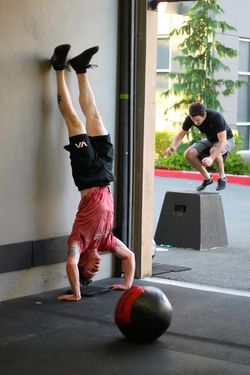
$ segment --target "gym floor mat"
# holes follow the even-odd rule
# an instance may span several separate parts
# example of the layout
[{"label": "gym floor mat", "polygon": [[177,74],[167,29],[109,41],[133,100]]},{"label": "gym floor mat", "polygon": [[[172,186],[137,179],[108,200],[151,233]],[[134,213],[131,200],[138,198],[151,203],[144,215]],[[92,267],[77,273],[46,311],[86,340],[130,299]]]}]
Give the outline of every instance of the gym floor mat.
[{"label": "gym floor mat", "polygon": [[[83,297],[89,297],[94,296],[100,294],[106,293],[111,291],[111,287],[107,286],[108,287],[104,287],[99,285],[94,285],[90,284],[92,285],[81,285],[80,289],[82,298]],[[70,289],[65,292],[68,294],[72,294],[72,290]]]},{"label": "gym floor mat", "polygon": [[[135,373],[139,375],[191,375],[195,374],[204,375],[250,375],[250,329],[249,320],[250,298],[203,291],[156,283],[152,283],[166,294],[174,309],[172,322],[168,330],[155,343],[142,345],[129,342],[125,339],[114,322],[114,313],[117,302],[123,292],[113,291],[82,300],[76,303],[59,302],[56,297],[66,290],[62,289],[7,301],[0,303],[1,338],[0,347],[0,366],[2,375],[24,374],[52,375],[102,375],[106,373],[110,375]],[[107,287],[121,282],[120,278],[98,281],[97,286]],[[134,285],[153,285],[145,280],[135,280]]]},{"label": "gym floor mat", "polygon": [[152,268],[152,274],[153,276],[167,273],[174,272],[180,272],[190,270],[192,269],[189,267],[172,265],[156,263],[153,263]]}]

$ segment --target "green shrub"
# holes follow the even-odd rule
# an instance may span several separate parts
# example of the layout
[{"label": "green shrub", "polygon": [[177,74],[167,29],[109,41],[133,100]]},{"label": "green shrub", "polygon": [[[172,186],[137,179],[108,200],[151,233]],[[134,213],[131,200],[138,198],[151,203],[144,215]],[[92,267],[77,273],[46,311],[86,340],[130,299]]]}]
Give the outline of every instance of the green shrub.
[{"label": "green shrub", "polygon": [[245,175],[249,175],[250,173],[250,164],[245,162],[241,155],[236,153],[237,152],[232,152],[225,162],[225,170],[227,174]]},{"label": "green shrub", "polygon": [[183,155],[182,155],[177,152],[168,157],[161,157],[156,160],[155,161],[155,168],[158,169],[177,170],[193,170],[191,166],[183,157]]},{"label": "green shrub", "polygon": [[160,132],[156,132],[155,135],[155,158],[157,159],[161,157],[166,157],[166,149],[171,143],[174,137],[174,134],[171,133],[166,131],[162,131]]},{"label": "green shrub", "polygon": [[184,159],[183,154],[185,150],[189,145],[184,143],[170,156],[166,156],[166,150],[171,144],[175,135],[176,134],[171,132],[165,131],[156,132],[155,137],[155,168],[173,170],[192,170],[191,164]]},{"label": "green shrub", "polygon": [[[171,144],[175,135],[175,133],[167,131],[163,131],[155,133],[155,168],[159,169],[176,170],[182,170],[189,171],[193,170],[191,163],[187,162],[183,155],[185,151],[194,141],[192,140],[181,144],[179,148],[170,156],[166,156],[166,150]],[[240,154],[236,153],[240,148],[242,144],[242,140],[238,134],[238,133],[234,131],[234,135],[236,143],[235,147],[225,162],[225,169],[227,174],[250,175],[250,164],[246,163]],[[216,169],[213,165],[208,171],[216,172]]]}]

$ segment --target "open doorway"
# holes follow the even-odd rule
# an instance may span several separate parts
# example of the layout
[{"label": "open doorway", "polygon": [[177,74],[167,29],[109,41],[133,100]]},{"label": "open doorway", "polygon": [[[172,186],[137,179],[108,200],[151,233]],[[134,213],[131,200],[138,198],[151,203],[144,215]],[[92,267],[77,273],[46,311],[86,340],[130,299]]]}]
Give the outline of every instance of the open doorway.
[{"label": "open doorway", "polygon": [[[184,248],[174,247],[171,243],[157,244],[155,255],[153,258],[153,276],[181,282],[185,282],[239,290],[245,290],[249,291],[249,284],[250,278],[248,270],[250,259],[248,247],[250,242],[249,220],[250,200],[250,190],[248,185],[243,185],[237,182],[228,184],[228,188],[220,194],[221,195],[228,239],[228,245],[211,249],[198,251],[191,248]],[[169,38],[169,33],[172,25],[175,25],[181,15],[174,15],[173,8],[167,7],[171,4],[164,3],[158,4],[158,37],[157,41],[158,49],[156,89],[156,130],[162,130],[166,125],[164,115],[164,98],[160,93],[168,88],[168,81],[165,77],[165,73],[175,68],[173,58],[176,52],[176,47]],[[154,208],[153,233],[155,233],[157,226],[166,192],[171,191],[195,191],[197,185],[197,181],[191,178],[181,178],[177,175],[173,178],[167,177],[154,176]],[[208,187],[207,192],[214,192],[213,188]],[[180,237],[184,234],[179,233]]]}]

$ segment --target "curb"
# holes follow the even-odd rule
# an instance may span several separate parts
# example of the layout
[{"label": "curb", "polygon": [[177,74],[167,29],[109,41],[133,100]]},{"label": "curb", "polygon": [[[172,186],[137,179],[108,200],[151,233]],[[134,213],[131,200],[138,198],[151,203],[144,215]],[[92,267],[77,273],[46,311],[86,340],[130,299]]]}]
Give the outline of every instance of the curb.
[{"label": "curb", "polygon": [[[159,177],[176,178],[190,179],[197,180],[201,180],[203,179],[200,173],[199,172],[185,171],[168,170],[160,169],[155,169],[154,171],[154,175]],[[238,184],[248,186],[250,186],[250,176],[244,175],[226,175],[227,179],[227,182],[233,184]],[[214,173],[211,173],[216,182],[218,179],[218,174]]]}]

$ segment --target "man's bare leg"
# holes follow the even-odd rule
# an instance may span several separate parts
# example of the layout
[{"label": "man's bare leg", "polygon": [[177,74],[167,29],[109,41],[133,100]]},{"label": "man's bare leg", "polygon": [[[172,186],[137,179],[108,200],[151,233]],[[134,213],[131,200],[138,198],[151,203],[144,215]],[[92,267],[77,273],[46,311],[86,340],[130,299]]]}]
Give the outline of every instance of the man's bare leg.
[{"label": "man's bare leg", "polygon": [[217,190],[222,190],[226,188],[227,183],[224,166],[224,160],[222,154],[219,154],[215,160],[216,165],[219,175],[218,183],[216,189]]},{"label": "man's bare leg", "polygon": [[223,157],[222,155],[218,155],[216,159],[215,158],[216,167],[218,171],[220,178],[225,178],[225,174],[224,163]]},{"label": "man's bare leg", "polygon": [[84,125],[78,116],[73,106],[71,97],[66,83],[64,70],[59,70],[61,71],[56,71],[57,89],[57,97],[59,109],[65,120],[68,130],[69,136],[73,136],[86,133],[86,129]]},{"label": "man's bare leg", "polygon": [[89,83],[87,72],[82,74],[77,74],[77,76],[79,87],[79,94],[80,92],[79,100],[81,108],[85,116],[86,120],[86,126],[88,135],[93,136],[107,135],[108,133],[104,125],[100,114],[97,108],[94,95]]},{"label": "man's bare leg", "polygon": [[194,168],[201,173],[205,180],[207,180],[210,178],[210,174],[208,173],[206,169],[202,164],[198,157],[199,154],[198,153],[193,147],[187,149],[184,155],[184,156],[188,162],[189,161]]},{"label": "man's bare leg", "polygon": [[213,178],[202,164],[199,158],[199,155],[196,149],[195,149],[191,147],[187,149],[184,156],[185,156],[186,160],[188,160],[195,169],[200,172],[204,179],[201,185],[199,185],[196,189],[197,191],[201,191],[203,190],[209,185],[213,183]]},{"label": "man's bare leg", "polygon": [[87,69],[91,67],[90,62],[93,56],[98,52],[99,48],[100,47],[96,46],[86,50],[79,55],[69,61],[71,66],[76,71],[79,87],[79,100],[81,108],[85,116],[86,120],[86,126],[87,134],[91,136],[97,136],[106,135],[109,133],[104,126],[101,116],[97,108],[94,96],[91,88],[89,82],[87,75]]},{"label": "man's bare leg", "polygon": [[[68,130],[69,136],[74,136],[80,134],[86,133],[86,129],[76,113],[72,103],[71,97],[65,80],[65,75],[64,70],[56,70],[57,90],[57,96],[59,109],[61,113],[65,120]],[[64,301],[68,301],[75,302],[81,300],[79,277],[78,263],[79,259],[79,249],[77,244],[73,244],[69,250],[66,265],[67,275],[72,288],[73,294],[71,295],[62,295],[58,297],[59,300]]]},{"label": "man's bare leg", "polygon": [[61,112],[66,122],[68,128],[69,136],[72,136],[84,133],[86,133],[86,129],[80,120],[76,113],[74,109],[69,91],[66,83],[65,78],[66,61],[68,53],[71,47],[69,44],[63,44],[56,47],[52,56],[51,60],[51,64],[56,73],[57,87],[57,91],[58,105]]},{"label": "man's bare leg", "polygon": [[[73,106],[72,101],[65,79],[66,58],[71,45],[61,45],[55,48],[54,53],[51,59],[51,63],[56,73],[57,91],[57,96],[59,109],[61,113],[65,120],[68,129],[69,137],[85,133],[86,135],[86,129],[76,113],[76,112]],[[64,301],[70,301],[75,302],[81,299],[78,264],[80,255],[80,250],[78,244],[72,244],[68,252],[66,267],[68,278],[72,288],[72,295],[62,295],[58,297],[59,300]]]}]

